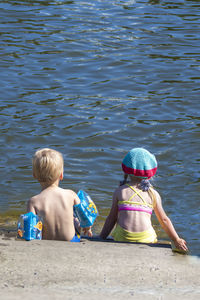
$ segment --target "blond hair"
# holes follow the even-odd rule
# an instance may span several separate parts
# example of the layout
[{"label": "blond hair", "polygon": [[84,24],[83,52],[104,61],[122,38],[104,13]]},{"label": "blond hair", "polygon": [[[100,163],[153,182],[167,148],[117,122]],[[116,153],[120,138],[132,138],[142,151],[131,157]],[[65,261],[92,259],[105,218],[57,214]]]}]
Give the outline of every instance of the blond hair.
[{"label": "blond hair", "polygon": [[44,149],[37,150],[34,155],[32,161],[33,172],[33,176],[41,183],[49,184],[50,185],[60,178],[60,176],[63,171],[64,163],[63,157],[61,153],[53,149],[46,148],[42,148]]}]

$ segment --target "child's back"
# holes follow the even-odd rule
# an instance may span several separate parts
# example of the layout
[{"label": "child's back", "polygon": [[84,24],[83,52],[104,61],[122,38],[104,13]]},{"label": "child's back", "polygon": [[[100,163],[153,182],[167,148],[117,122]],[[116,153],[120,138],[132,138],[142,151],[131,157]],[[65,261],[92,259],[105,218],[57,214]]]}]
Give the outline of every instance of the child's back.
[{"label": "child's back", "polygon": [[75,233],[74,223],[73,216],[73,205],[79,203],[79,200],[77,196],[73,191],[69,190],[65,190],[61,188],[57,187],[52,187],[50,186],[44,190],[39,194],[31,198],[28,204],[28,211],[31,211],[36,214],[42,216],[44,224],[43,227],[42,239],[61,240],[65,240],[70,241],[74,237]]},{"label": "child's back", "polygon": [[137,187],[136,182],[130,182],[121,186],[116,190],[118,202],[118,224],[128,231],[135,232],[140,232],[145,231],[152,227],[151,220],[151,211],[152,213],[151,207],[154,207],[153,201],[148,192],[143,191]]}]

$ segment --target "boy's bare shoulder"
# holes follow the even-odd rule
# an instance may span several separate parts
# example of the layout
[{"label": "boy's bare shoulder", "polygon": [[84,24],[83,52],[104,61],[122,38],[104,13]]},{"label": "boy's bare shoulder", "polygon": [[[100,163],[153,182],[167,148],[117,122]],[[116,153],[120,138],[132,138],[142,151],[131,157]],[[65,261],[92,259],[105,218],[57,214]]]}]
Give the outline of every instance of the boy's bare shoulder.
[{"label": "boy's bare shoulder", "polygon": [[37,208],[40,201],[39,200],[39,195],[36,195],[32,197],[28,200],[27,205],[27,210],[28,212],[31,211],[34,213],[36,213],[35,210]]},{"label": "boy's bare shoulder", "polygon": [[58,187],[57,188],[50,190],[47,189],[38,194],[31,197],[28,202],[28,207],[37,207],[37,208],[42,206],[45,204],[49,203],[49,200],[50,202],[52,198],[55,199],[59,199],[67,203],[72,203],[72,205],[77,204],[80,202],[80,201],[77,195],[73,190],[69,189],[65,189]]},{"label": "boy's bare shoulder", "polygon": [[68,198],[68,200],[70,199],[72,200],[74,204],[76,204],[80,203],[80,200],[77,194],[73,190],[69,189],[64,189],[60,188],[61,192],[62,192],[64,197],[67,201]]},{"label": "boy's bare shoulder", "polygon": [[29,200],[30,203],[34,203],[38,201],[40,197],[40,194],[39,194],[32,196]]},{"label": "boy's bare shoulder", "polygon": [[69,196],[76,197],[77,195],[73,190],[69,189],[67,189],[59,188],[61,192]]}]

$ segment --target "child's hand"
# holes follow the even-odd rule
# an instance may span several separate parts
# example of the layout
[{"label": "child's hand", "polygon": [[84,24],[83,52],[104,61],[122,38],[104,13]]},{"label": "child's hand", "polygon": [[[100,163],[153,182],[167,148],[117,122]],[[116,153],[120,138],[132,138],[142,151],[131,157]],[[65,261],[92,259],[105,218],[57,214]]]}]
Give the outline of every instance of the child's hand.
[{"label": "child's hand", "polygon": [[179,238],[175,241],[174,240],[174,244],[176,248],[176,249],[181,250],[185,252],[189,251],[188,250],[186,243],[187,242],[183,239]]},{"label": "child's hand", "polygon": [[79,218],[74,217],[74,225],[76,230],[80,233],[81,231],[80,223],[78,219]]},{"label": "child's hand", "polygon": [[93,236],[91,228],[91,225],[90,227],[84,228],[83,229],[84,235],[86,235],[86,234],[90,237],[92,237]]}]

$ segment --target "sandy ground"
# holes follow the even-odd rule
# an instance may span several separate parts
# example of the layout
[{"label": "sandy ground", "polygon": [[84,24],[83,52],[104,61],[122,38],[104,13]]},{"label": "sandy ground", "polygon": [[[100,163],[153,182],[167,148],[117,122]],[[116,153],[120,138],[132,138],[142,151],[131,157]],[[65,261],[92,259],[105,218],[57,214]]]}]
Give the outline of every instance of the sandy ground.
[{"label": "sandy ground", "polygon": [[158,247],[141,244],[130,244],[109,242],[103,242],[96,239],[92,240],[85,239],[80,243],[73,243],[58,241],[30,241],[18,240],[14,237],[7,237],[1,234],[0,239],[0,300],[16,299],[14,300],[23,299],[81,299],[142,299],[200,299],[200,258],[173,253],[169,245],[158,245]]}]

